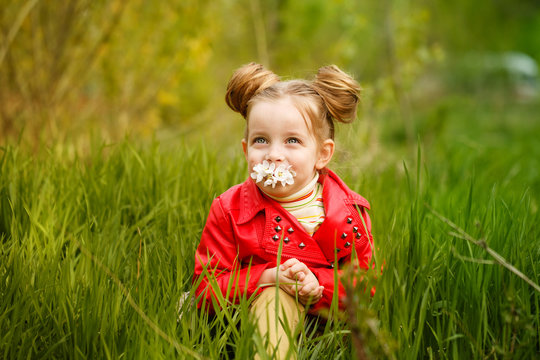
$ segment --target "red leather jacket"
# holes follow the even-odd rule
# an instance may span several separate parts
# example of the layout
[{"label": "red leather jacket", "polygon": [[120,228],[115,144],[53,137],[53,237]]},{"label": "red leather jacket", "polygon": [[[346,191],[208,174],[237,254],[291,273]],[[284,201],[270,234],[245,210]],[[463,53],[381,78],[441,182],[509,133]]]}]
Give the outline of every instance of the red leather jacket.
[{"label": "red leather jacket", "polygon": [[[279,246],[282,242],[281,264],[291,258],[296,258],[307,265],[324,288],[323,297],[309,308],[309,312],[313,313],[322,308],[329,308],[336,288],[334,281],[334,266],[335,254],[339,265],[350,262],[352,249],[354,245],[360,267],[367,269],[371,258],[373,242],[370,219],[366,210],[370,208],[367,200],[349,189],[337,175],[328,169],[318,179],[323,185],[323,199],[326,218],[314,235],[310,237],[295,218],[275,201],[263,195],[252,179],[248,179],[243,183],[232,187],[214,200],[195,257],[194,281],[202,277],[196,292],[199,307],[203,306],[213,308],[211,297],[216,295],[217,286],[210,284],[209,277],[214,278],[223,298],[233,303],[237,303],[240,297],[249,297],[262,291],[256,285],[262,273],[265,269],[277,266]],[[337,286],[339,301],[339,308],[343,308],[343,300],[345,292],[340,282]]]}]

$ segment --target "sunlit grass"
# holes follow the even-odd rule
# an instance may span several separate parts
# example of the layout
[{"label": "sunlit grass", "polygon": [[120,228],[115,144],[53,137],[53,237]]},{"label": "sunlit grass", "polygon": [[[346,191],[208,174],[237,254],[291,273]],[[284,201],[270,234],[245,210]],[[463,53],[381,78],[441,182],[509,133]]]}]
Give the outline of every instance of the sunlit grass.
[{"label": "sunlit grass", "polygon": [[[157,142],[144,146],[129,140],[113,145],[93,145],[89,153],[79,159],[55,148],[32,154],[14,146],[0,149],[0,358],[192,358],[196,354],[209,358],[250,358],[265,342],[256,333],[246,300],[213,316],[197,311],[189,302],[184,304],[178,322],[177,302],[184,292],[192,290],[193,257],[212,199],[232,185],[245,180],[246,171],[242,154],[229,159],[200,145],[187,148],[181,145],[163,147]],[[485,250],[461,238],[430,209],[444,216],[473,238],[481,240],[538,285],[540,281],[540,255],[538,201],[540,175],[534,160],[540,146],[529,130],[521,134],[521,142],[505,147],[521,129],[513,127],[512,132],[487,134],[502,138],[502,145],[486,140],[486,134],[474,136],[456,131],[429,141],[421,141],[417,157],[403,155],[400,162],[377,163],[377,176],[370,176],[369,167],[357,177],[357,169],[336,162],[339,172],[350,186],[370,200],[376,246],[375,267],[384,271],[373,280],[378,288],[373,299],[361,289],[351,295],[357,328],[351,333],[351,317],[340,316],[325,324],[308,320],[301,334],[299,358],[353,358],[356,352],[350,335],[361,329],[366,354],[404,359],[431,358],[533,358],[539,354],[540,294],[518,276],[497,264]]]}]

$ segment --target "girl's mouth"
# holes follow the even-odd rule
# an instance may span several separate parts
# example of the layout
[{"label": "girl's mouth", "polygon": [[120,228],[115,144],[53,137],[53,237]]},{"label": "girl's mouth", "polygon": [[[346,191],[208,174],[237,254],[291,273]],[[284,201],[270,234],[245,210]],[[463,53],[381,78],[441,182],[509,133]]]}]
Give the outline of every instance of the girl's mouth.
[{"label": "girl's mouth", "polygon": [[255,180],[256,183],[263,181],[263,186],[272,186],[274,189],[276,185],[280,181],[282,186],[290,185],[294,184],[294,178],[297,174],[292,169],[292,165],[288,165],[280,164],[277,168],[275,163],[264,160],[263,162],[255,165],[251,174],[251,178]]}]

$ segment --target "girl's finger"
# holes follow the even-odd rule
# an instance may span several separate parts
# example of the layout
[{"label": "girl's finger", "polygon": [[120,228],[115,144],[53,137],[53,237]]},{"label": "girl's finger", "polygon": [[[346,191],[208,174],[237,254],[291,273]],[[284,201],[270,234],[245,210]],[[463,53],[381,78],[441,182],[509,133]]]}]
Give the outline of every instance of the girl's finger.
[{"label": "girl's finger", "polygon": [[315,301],[321,300],[319,299],[322,298],[322,292],[320,288],[321,287],[315,287],[308,295]]},{"label": "girl's finger", "polygon": [[293,296],[295,296],[296,292],[295,288],[292,286],[286,285],[288,286],[280,286],[280,288],[290,295]]},{"label": "girl's finger", "polygon": [[280,271],[280,277],[287,279],[291,281],[296,281],[297,279],[297,274],[291,271],[291,268],[289,268],[282,271]]},{"label": "girl's finger", "polygon": [[307,274],[309,270],[305,264],[301,262],[298,262],[290,268],[291,272],[295,274],[296,274],[300,272]]},{"label": "girl's finger", "polygon": [[313,296],[315,291],[317,290],[317,285],[314,283],[309,283],[305,285],[304,285],[299,292],[300,295],[308,295]]},{"label": "girl's finger", "polygon": [[295,264],[299,262],[299,260],[295,258],[290,258],[292,259],[289,259],[282,264],[281,264],[279,268],[283,271],[289,268]]}]

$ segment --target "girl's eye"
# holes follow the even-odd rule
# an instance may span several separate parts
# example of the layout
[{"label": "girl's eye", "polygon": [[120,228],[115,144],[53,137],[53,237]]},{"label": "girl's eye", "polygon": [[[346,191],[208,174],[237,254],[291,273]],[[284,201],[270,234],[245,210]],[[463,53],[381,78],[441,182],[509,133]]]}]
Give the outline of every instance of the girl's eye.
[{"label": "girl's eye", "polygon": [[294,143],[292,144],[300,143],[300,141],[296,138],[289,138],[287,141],[287,143]]},{"label": "girl's eye", "polygon": [[253,142],[255,144],[262,144],[266,143],[266,140],[265,139],[261,137],[258,137],[254,139]]}]

